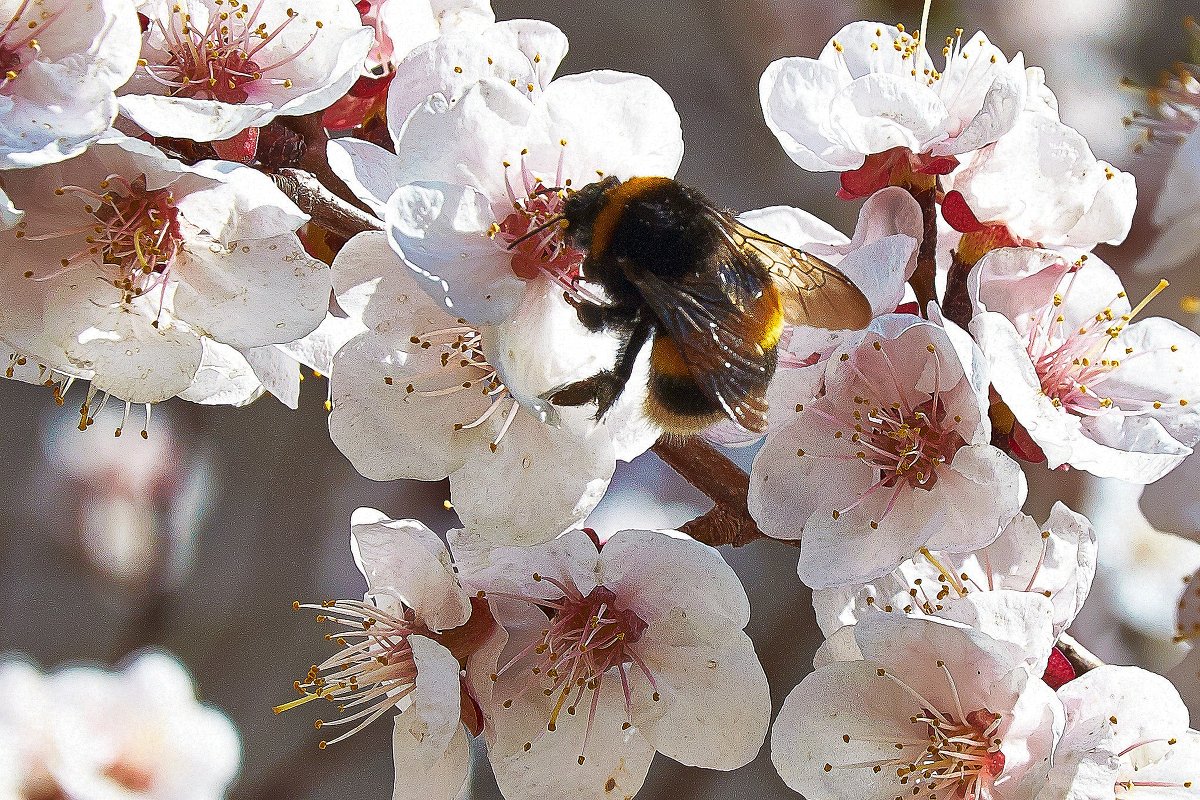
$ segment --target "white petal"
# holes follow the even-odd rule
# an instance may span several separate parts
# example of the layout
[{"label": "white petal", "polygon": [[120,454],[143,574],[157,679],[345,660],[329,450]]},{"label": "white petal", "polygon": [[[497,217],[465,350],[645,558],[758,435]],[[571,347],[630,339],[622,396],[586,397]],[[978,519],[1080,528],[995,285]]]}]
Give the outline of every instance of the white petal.
[{"label": "white petal", "polygon": [[[716,550],[689,538],[677,538],[653,531],[625,530],[615,534],[604,543],[596,580],[615,592],[650,625],[670,621],[673,625],[724,638],[744,628],[749,623],[750,607],[744,590],[736,574]],[[704,592],[695,592],[697,586],[706,587]]]},{"label": "white petal", "polygon": [[389,520],[373,509],[359,508],[353,516],[350,542],[355,561],[368,583],[369,593],[383,600],[390,598],[398,599],[417,612],[419,619],[433,631],[442,631],[458,627],[466,622],[471,612],[469,599],[456,578],[446,546],[437,535],[416,520]]},{"label": "white petal", "polygon": [[1061,687],[1058,692],[1073,725],[1083,725],[1096,717],[1108,721],[1104,748],[1108,753],[1119,754],[1129,748],[1152,740],[1164,740],[1182,736],[1188,729],[1189,715],[1175,687],[1165,678],[1139,668],[1105,665],[1089,671]]},{"label": "white petal", "polygon": [[831,106],[843,84],[842,78],[834,68],[809,59],[788,58],[775,61],[767,67],[760,80],[760,99],[767,124],[793,161],[803,168],[812,171],[825,171],[855,169],[863,164],[865,156],[837,141],[828,121]]},{"label": "white petal", "polygon": [[410,694],[411,704],[394,719],[393,748],[398,785],[402,771],[410,779],[428,779],[431,789],[459,778],[459,786],[465,777],[463,726],[460,719],[460,668],[457,660],[445,647],[429,638],[414,634],[408,638],[417,672],[414,691]]},{"label": "white petal", "polygon": [[395,774],[393,800],[457,800],[467,780],[470,764],[470,751],[465,727],[459,722],[457,731],[442,756],[431,761],[413,753],[414,745],[421,745],[407,728],[406,716],[415,714],[411,708],[394,718],[393,751]]},{"label": "white petal", "polygon": [[355,195],[372,209],[376,216],[382,219],[386,216],[387,203],[392,194],[402,184],[402,173],[399,168],[400,162],[394,154],[379,146],[368,142],[348,137],[328,141],[327,154],[330,166],[337,176],[343,180]]},{"label": "white petal", "polygon": [[178,396],[195,403],[243,406],[258,398],[264,392],[264,386],[244,355],[234,348],[205,337],[202,341],[203,351],[200,366],[190,386]]},{"label": "white petal", "polygon": [[475,324],[496,324],[511,315],[521,301],[525,283],[512,272],[510,257],[500,244],[484,234],[495,220],[489,199],[469,187],[430,183],[404,185],[390,197],[386,215],[392,246],[418,276],[420,286],[453,315],[462,317]]},{"label": "white petal", "polygon": [[666,712],[643,733],[659,752],[686,765],[725,770],[737,769],[751,761],[760,750],[767,732],[771,709],[767,679],[749,637],[739,631],[729,640],[695,647],[656,646],[649,642],[638,651],[656,678]]},{"label": "white petal", "polygon": [[331,283],[327,265],[307,255],[293,233],[269,239],[249,239],[236,243],[228,253],[189,247],[186,260],[182,257],[176,267],[179,284],[175,296],[175,314],[196,327],[199,332],[236,347],[246,348],[293,341],[313,331],[325,316]]}]

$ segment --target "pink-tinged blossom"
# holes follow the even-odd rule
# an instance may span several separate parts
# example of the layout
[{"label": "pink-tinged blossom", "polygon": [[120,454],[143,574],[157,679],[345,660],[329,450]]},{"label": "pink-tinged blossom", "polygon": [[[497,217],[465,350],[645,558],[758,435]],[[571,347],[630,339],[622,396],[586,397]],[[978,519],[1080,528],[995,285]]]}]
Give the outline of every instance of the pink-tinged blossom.
[{"label": "pink-tinged blossom", "polygon": [[897,797],[1032,800],[1043,786],[1063,724],[1063,706],[1040,677],[1053,642],[1049,601],[1028,593],[994,593],[1017,601],[993,608],[986,632],[951,620],[880,613],[868,614],[851,630],[855,659],[823,663],[790,692],[772,728],[771,747],[772,761],[788,786],[812,800],[893,800]]},{"label": "pink-tinged blossom", "polygon": [[416,276],[399,265],[381,274],[380,266],[393,258],[383,233],[367,233],[348,242],[333,264],[340,304],[366,328],[335,355],[332,381],[333,412],[329,420],[331,438],[362,474],[377,481],[404,478],[439,480],[449,476],[451,499],[462,522],[475,528],[505,531],[523,544],[548,540],[584,518],[605,493],[618,459],[628,460],[649,448],[659,431],[647,423],[642,412],[646,367],[640,367],[630,388],[601,423],[591,418],[589,409],[550,409],[538,397],[549,389],[596,373],[615,359],[615,342],[608,336],[587,333],[578,323],[574,310],[548,282],[526,300],[506,324],[477,327],[452,314],[422,291]]},{"label": "pink-tinged blossom", "polygon": [[238,5],[219,0],[141,0],[137,10],[147,18],[138,70],[120,92],[121,113],[153,136],[183,137],[199,141],[225,140],[250,127],[261,127],[279,115],[302,115],[323,109],[345,94],[358,77],[373,40],[372,29],[363,25],[352,0],[254,0]]},{"label": "pink-tinged blossom", "polygon": [[970,237],[959,248],[966,246],[968,262],[978,261],[980,248],[1020,244],[1089,250],[1100,243],[1120,244],[1129,232],[1137,198],[1134,177],[1095,157],[1082,134],[1058,120],[1057,100],[1045,85],[1042,70],[1031,68],[1028,72],[1027,104],[1012,129],[991,145],[974,154],[965,165],[944,179],[943,214],[954,228]]},{"label": "pink-tinged blossom", "polygon": [[843,195],[861,198],[888,184],[923,175],[928,181],[955,168],[956,157],[992,143],[1013,127],[1025,103],[1026,87],[1022,54],[1010,61],[981,32],[964,42],[961,37],[946,40],[944,69],[938,72],[923,43],[896,26],[862,21],[849,24],[833,37],[817,59],[793,57],[772,62],[760,80],[760,98],[766,121],[792,160],[808,171],[843,171]]},{"label": "pink-tinged blossom", "polygon": [[[853,239],[802,209],[779,205],[738,214],[739,222],[818,257],[837,267],[861,290],[871,304],[873,317],[893,312],[905,297],[906,281],[912,275],[923,228],[920,206],[905,189],[889,186],[875,193],[862,205]],[[785,325],[777,349],[777,371],[768,389],[768,427],[787,423],[793,416],[785,408],[803,400],[800,395],[814,396],[827,358],[849,332]],[[723,421],[704,433],[706,439],[728,446],[742,446],[760,440],[731,421]]]},{"label": "pink-tinged blossom", "polygon": [[9,188],[13,198],[27,213],[18,225],[0,234],[9,262],[0,273],[0,326],[9,345],[31,364],[40,364],[39,381],[91,380],[81,417],[81,426],[94,419],[93,394],[100,391],[131,403],[155,403],[186,391],[196,378],[204,356],[203,338],[240,350],[291,341],[315,329],[328,307],[329,273],[325,265],[306,255],[294,231],[308,218],[261,172],[225,162],[204,162],[188,167],[143,142],[113,134],[73,160],[23,173],[29,177]]},{"label": "pink-tinged blossom", "polygon": [[364,22],[375,30],[375,42],[365,61],[365,68],[369,74],[390,71],[419,46],[452,32],[461,31],[477,31],[495,22],[489,0],[361,0],[358,4]]},{"label": "pink-tinged blossom", "polygon": [[760,751],[769,723],[770,701],[765,673],[743,628],[749,620],[749,604],[738,578],[716,550],[672,532],[626,530],[615,534],[601,546],[584,532],[574,531],[541,546],[488,548],[491,537],[459,531],[450,541],[465,585],[485,592],[497,620],[510,635],[484,703],[490,761],[505,797],[548,800],[566,795],[583,798],[633,797],[641,786],[655,751],[687,765],[732,771],[748,763]]},{"label": "pink-tinged blossom", "polygon": [[1178,465],[1200,438],[1200,416],[1192,402],[1200,397],[1200,385],[1194,365],[1200,356],[1200,337],[1169,319],[1156,317],[1132,322],[1166,282],[1133,307],[1115,273],[1096,257],[1081,256],[1076,262],[1055,251],[1005,247],[987,255],[970,273],[967,284],[976,315],[970,327],[989,364],[993,386],[1022,427],[1041,450],[1050,469],[1065,464],[1099,475],[1140,483],[1152,483]]},{"label": "pink-tinged blossom", "polygon": [[946,608],[959,598],[1004,590],[1033,593],[1048,598],[1053,606],[1053,630],[1055,637],[1067,629],[1087,598],[1096,569],[1096,535],[1087,519],[1057,502],[1045,524],[1039,526],[1032,517],[1022,513],[1013,518],[993,543],[977,551],[961,555],[923,549],[892,572],[864,586],[815,591],[812,598],[818,622],[828,637],[844,625],[853,625],[866,608],[910,615],[946,616]]},{"label": "pink-tinged blossom", "polygon": [[325,638],[342,648],[294,684],[301,698],[275,707],[276,714],[322,698],[335,702],[339,717],[314,723],[327,736],[318,747],[336,746],[389,712],[394,712],[393,750],[396,778],[393,800],[451,800],[459,796],[467,777],[469,762],[468,733],[479,734],[481,720],[469,689],[473,673],[491,674],[504,638],[490,617],[486,603],[472,600],[458,582],[447,548],[438,536],[416,520],[391,520],[373,509],[359,508],[352,516],[350,546],[356,563],[368,583],[363,600],[332,600],[314,605],[295,604],[295,608],[316,609],[318,622],[333,628]]},{"label": "pink-tinged blossom", "polygon": [[580,297],[593,296],[578,280],[583,254],[565,244],[558,225],[507,248],[561,212],[566,188],[578,188],[603,176],[673,175],[682,156],[683,145],[678,116],[670,99],[656,83],[641,76],[603,70],[550,80],[567,46],[562,33],[543,23],[519,21],[499,24],[478,35],[449,35],[421,48],[400,70],[389,94],[389,120],[398,156],[368,143],[342,139],[330,143],[330,162],[351,188],[387,222],[393,250],[420,278],[422,289],[472,324],[494,324],[513,314],[527,290],[536,293],[547,283]]},{"label": "pink-tinged blossom", "polygon": [[10,658],[0,661],[0,681],[7,688],[0,702],[0,742],[7,743],[12,762],[5,771],[16,787],[15,798],[66,797],[76,800],[110,800],[114,798],[157,800],[222,800],[238,771],[242,754],[237,731],[221,711],[197,703],[194,684],[182,665],[168,654],[151,652],[138,655],[120,673],[76,665],[45,676],[28,663]]},{"label": "pink-tinged blossom", "polygon": [[1055,752],[1054,765],[1040,800],[1112,800],[1116,798],[1193,798],[1200,789],[1200,735],[1189,729],[1188,712],[1174,686],[1162,676],[1137,668],[1105,665],[1092,670],[1062,686],[1057,693],[1067,713],[1067,728]]},{"label": "pink-tinged blossom", "polygon": [[77,0],[3,0],[0,4],[0,169],[28,168],[75,157],[110,126],[117,114],[115,90],[128,80],[136,67],[139,44],[138,20],[130,0],[97,0],[80,4]]},{"label": "pink-tinged blossom", "polygon": [[796,402],[775,403],[793,418],[770,430],[750,474],[749,510],[765,534],[780,539],[803,539],[798,569],[801,579],[814,588],[859,585],[889,573],[923,548],[965,554],[990,544],[1021,507],[1027,487],[1018,464],[989,443],[986,385],[980,354],[962,330],[895,313],[877,318],[867,330],[846,337],[825,363],[818,397],[800,396]]}]

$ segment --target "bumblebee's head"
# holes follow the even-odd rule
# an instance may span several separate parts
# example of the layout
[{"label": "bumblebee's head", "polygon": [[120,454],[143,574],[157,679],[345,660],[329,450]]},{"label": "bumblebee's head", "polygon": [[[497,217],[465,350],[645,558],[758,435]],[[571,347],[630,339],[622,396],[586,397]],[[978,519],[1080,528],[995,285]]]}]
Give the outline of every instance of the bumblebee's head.
[{"label": "bumblebee's head", "polygon": [[609,176],[587,185],[571,193],[564,203],[562,214],[567,223],[564,240],[571,246],[583,250],[588,250],[592,246],[593,228],[597,216],[607,203],[606,192],[621,183],[620,179],[614,176]]}]

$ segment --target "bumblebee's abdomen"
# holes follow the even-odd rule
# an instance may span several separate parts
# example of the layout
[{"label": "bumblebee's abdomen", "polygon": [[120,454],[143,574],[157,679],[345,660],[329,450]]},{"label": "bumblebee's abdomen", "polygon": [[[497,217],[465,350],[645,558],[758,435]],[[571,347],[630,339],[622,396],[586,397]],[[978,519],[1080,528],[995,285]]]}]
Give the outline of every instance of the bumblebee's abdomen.
[{"label": "bumblebee's abdomen", "polygon": [[662,364],[674,366],[674,359],[678,358],[678,352],[666,337],[659,336],[655,339],[651,354],[651,366],[645,408],[647,416],[667,432],[680,435],[691,435],[699,432],[722,420],[726,415],[720,404],[703,391],[686,368],[680,373],[659,369]]},{"label": "bumblebee's abdomen", "polygon": [[[679,435],[694,435],[729,416],[720,402],[701,387],[698,381],[704,379],[695,375],[672,340],[667,336],[658,333],[652,343],[647,397],[645,403],[646,415],[667,432]],[[725,397],[726,403],[735,408],[749,396],[762,398],[776,367],[776,350],[773,341],[764,349],[760,371],[752,379],[743,372],[739,395]]]}]

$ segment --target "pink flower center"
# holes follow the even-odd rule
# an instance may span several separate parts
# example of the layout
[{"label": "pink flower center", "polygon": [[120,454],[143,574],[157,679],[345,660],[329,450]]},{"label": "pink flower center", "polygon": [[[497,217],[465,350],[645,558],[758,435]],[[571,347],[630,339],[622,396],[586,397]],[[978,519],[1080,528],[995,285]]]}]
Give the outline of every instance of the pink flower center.
[{"label": "pink flower center", "polygon": [[[935,379],[939,388],[923,402],[912,404],[902,391],[895,393],[902,399],[889,402],[873,397],[855,396],[853,407],[848,408],[826,401],[818,401],[807,410],[824,419],[835,439],[849,439],[850,453],[842,457],[857,459],[873,468],[877,479],[851,505],[833,512],[834,519],[861,505],[881,490],[892,490],[880,520],[890,513],[897,499],[905,490],[918,489],[931,490],[938,480],[938,470],[950,463],[965,441],[957,429],[963,418],[948,412],[940,392],[940,364],[936,349],[930,344],[930,351],[935,360]],[[868,376],[859,362],[864,354],[854,359],[845,354],[841,360],[868,385],[901,385],[882,346],[877,342],[874,351],[882,356],[878,365],[883,374]],[[872,520],[871,527],[878,527],[879,520]],[[805,457],[802,449],[797,455]]]},{"label": "pink flower center", "polygon": [[145,794],[150,792],[154,785],[154,776],[146,767],[124,760],[118,760],[111,764],[101,772],[104,776],[124,789],[137,794]]},{"label": "pink flower center", "polygon": [[[38,38],[61,14],[63,10],[42,13],[40,8],[41,4],[28,0],[22,0],[8,21],[0,29],[0,93],[4,93],[11,83],[18,78],[22,70],[35,59],[40,50]],[[32,5],[38,7],[38,13],[26,15]]]},{"label": "pink flower center", "polygon": [[[1002,739],[996,735],[1003,722],[1003,716],[983,708],[965,713],[954,679],[945,663],[939,660],[936,667],[950,685],[954,710],[940,711],[914,688],[886,669],[877,668],[877,675],[898,685],[919,704],[920,710],[910,718],[913,728],[912,734],[894,742],[897,756],[874,761],[838,765],[826,764],[824,770],[870,768],[877,774],[886,770],[893,772],[909,797],[944,798],[951,796],[968,800],[979,800],[992,796],[992,785],[1004,769],[1006,760],[1002,750]],[[847,744],[855,740],[850,734],[844,734],[841,740]]]},{"label": "pink flower center", "polygon": [[85,265],[100,265],[104,279],[122,292],[124,302],[128,302],[156,288],[165,289],[167,275],[184,243],[173,192],[168,188],[148,190],[145,174],[131,182],[119,175],[111,175],[100,183],[97,191],[67,184],[55,190],[57,196],[72,195],[84,202],[84,209],[93,219],[79,228],[40,235],[29,235],[21,222],[15,236],[34,242],[83,234],[83,247],[60,260],[60,269],[50,274],[37,276],[30,270],[24,276],[41,282]]},{"label": "pink flower center", "polygon": [[168,95],[230,103],[243,103],[250,97],[249,85],[261,80],[290,89],[293,81],[274,73],[300,56],[313,43],[322,25],[320,21],[306,43],[272,63],[263,63],[264,49],[298,18],[297,12],[288,8],[286,18],[273,28],[257,19],[265,3],[261,2],[251,11],[248,5],[237,0],[214,0],[217,9],[209,13],[207,25],[202,28],[193,24],[187,0],[173,4],[168,20],[155,19],[151,23],[161,34],[166,52],[161,63],[151,64],[144,58],[139,63],[147,74],[166,88]]},{"label": "pink flower center", "polygon": [[[625,698],[626,719],[623,728],[632,727],[632,695],[630,674],[633,669],[640,671],[648,681],[654,702],[659,700],[655,679],[634,648],[647,628],[647,623],[632,610],[624,609],[615,593],[601,585],[584,595],[571,583],[544,577],[534,573],[533,580],[549,582],[563,593],[555,599],[496,593],[489,596],[520,600],[538,607],[548,616],[548,623],[540,638],[518,654],[493,676],[493,681],[519,664],[529,670],[531,682],[546,684],[542,689],[544,696],[556,698],[547,723],[547,731],[554,732],[562,710],[574,717],[581,701],[590,700],[586,731],[578,760],[582,765],[605,678],[620,680]],[[512,700],[503,702],[504,709],[512,708]]]},{"label": "pink flower center", "polygon": [[[1119,344],[1120,335],[1135,316],[1169,284],[1163,280],[1136,307],[1121,315],[1110,306],[1104,307],[1077,328],[1068,328],[1060,309],[1073,286],[1078,269],[1074,269],[1064,279],[1069,284],[1060,290],[1033,320],[1027,339],[1027,351],[1037,373],[1042,390],[1055,406],[1078,416],[1099,416],[1115,409],[1124,414],[1137,414],[1162,407],[1162,402],[1106,396],[1100,388],[1120,366],[1153,350],[1136,351]],[[1126,294],[1122,291],[1116,297],[1122,301]],[[1187,400],[1180,400],[1180,405],[1187,405]]]},{"label": "pink flower center", "polygon": [[571,180],[563,178],[563,158],[567,141],[562,140],[559,162],[552,186],[546,186],[545,181],[530,171],[523,151],[518,171],[518,182],[514,185],[511,163],[505,161],[505,181],[512,212],[493,225],[488,235],[500,241],[511,254],[511,266],[515,275],[528,281],[544,273],[573,295],[579,296],[582,290],[578,283],[581,265],[585,257],[583,252],[567,245],[563,235],[564,228],[560,223]]}]

